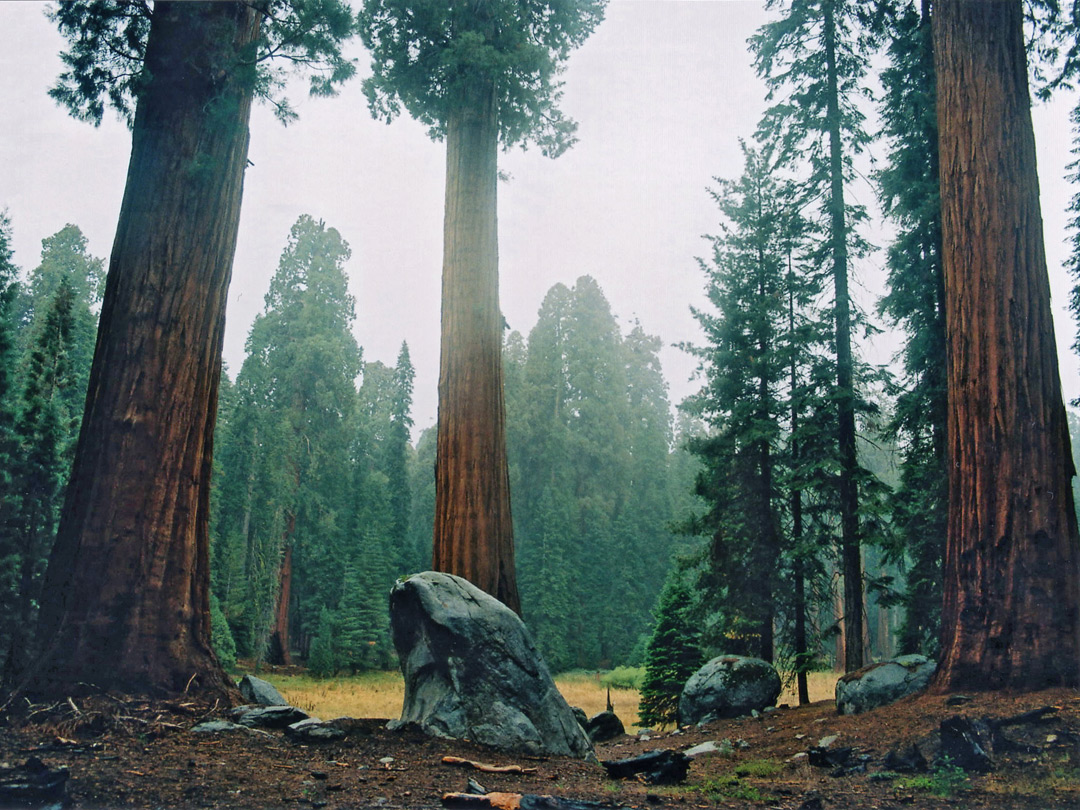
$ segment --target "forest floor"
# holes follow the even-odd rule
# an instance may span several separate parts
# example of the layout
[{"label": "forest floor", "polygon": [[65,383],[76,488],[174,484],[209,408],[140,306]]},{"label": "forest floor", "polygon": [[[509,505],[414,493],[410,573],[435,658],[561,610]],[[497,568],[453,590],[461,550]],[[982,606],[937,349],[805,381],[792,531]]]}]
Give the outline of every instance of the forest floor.
[{"label": "forest floor", "polygon": [[[106,696],[39,707],[28,716],[9,718],[0,733],[0,764],[15,767],[36,756],[49,768],[68,768],[67,808],[274,808],[439,807],[443,794],[464,790],[470,777],[491,791],[548,795],[636,808],[775,808],[809,810],[911,808],[1080,808],[1080,694],[1067,689],[1025,694],[973,693],[971,701],[959,706],[947,705],[945,696],[918,696],[862,715],[839,717],[830,701],[676,731],[641,737],[625,736],[597,747],[599,759],[624,758],[658,748],[686,749],[701,742],[729,740],[731,751],[694,758],[686,782],[664,787],[608,779],[599,766],[560,758],[538,759],[495,752],[469,743],[432,739],[413,731],[389,732],[382,720],[354,720],[344,741],[319,745],[294,743],[277,733],[234,732],[217,735],[192,734],[188,729],[204,719],[221,716],[220,708],[191,701],[150,702]],[[888,752],[916,744],[929,760],[937,753],[938,726],[945,717],[1004,718],[1048,706],[1057,708],[1046,720],[1008,727],[1010,741],[1030,744],[1030,753],[995,753],[992,773],[968,776],[949,768],[916,775],[884,772],[880,761]],[[838,736],[832,747],[851,746],[872,758],[867,773],[838,776],[794,757],[832,734]],[[449,755],[494,764],[518,764],[530,772],[522,774],[485,773],[441,763]]]}]

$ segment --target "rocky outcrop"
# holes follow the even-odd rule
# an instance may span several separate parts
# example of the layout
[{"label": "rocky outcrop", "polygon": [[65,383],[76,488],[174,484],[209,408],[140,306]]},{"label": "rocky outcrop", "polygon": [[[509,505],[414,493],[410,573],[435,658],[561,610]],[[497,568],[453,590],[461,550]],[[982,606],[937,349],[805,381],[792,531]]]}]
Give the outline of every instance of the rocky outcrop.
[{"label": "rocky outcrop", "polygon": [[936,663],[922,655],[905,655],[894,659],[869,665],[839,678],[835,688],[836,707],[839,714],[856,714],[892,703],[906,696],[925,689],[936,669]]},{"label": "rocky outcrop", "polygon": [[502,603],[459,577],[427,571],[398,581],[390,594],[392,635],[405,679],[405,696],[401,719],[391,726],[414,724],[432,736],[470,740],[504,750],[585,758],[592,756],[592,745],[557,688],[521,619]]},{"label": "rocky outcrop", "polygon": [[679,720],[684,724],[707,722],[717,719],[738,717],[773,706],[781,690],[781,679],[774,667],[763,659],[731,655],[725,655],[710,660],[689,679],[685,686],[679,702]]}]

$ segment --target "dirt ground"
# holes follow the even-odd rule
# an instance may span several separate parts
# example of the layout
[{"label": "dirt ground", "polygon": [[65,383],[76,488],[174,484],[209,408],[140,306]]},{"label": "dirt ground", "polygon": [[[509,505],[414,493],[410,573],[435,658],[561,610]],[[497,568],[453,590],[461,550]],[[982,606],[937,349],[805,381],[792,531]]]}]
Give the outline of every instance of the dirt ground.
[{"label": "dirt ground", "polygon": [[[428,738],[413,731],[390,732],[377,720],[355,720],[346,739],[330,744],[296,744],[275,731],[268,735],[244,731],[208,736],[188,732],[196,722],[223,714],[217,708],[194,702],[149,702],[111,697],[32,707],[0,728],[0,764],[18,766],[34,755],[50,768],[68,768],[67,806],[73,808],[268,808],[439,807],[443,794],[464,790],[470,777],[491,791],[550,795],[627,807],[724,808],[770,807],[809,810],[911,808],[1080,808],[1080,695],[1070,690],[1053,690],[1028,694],[975,693],[966,705],[949,706],[944,696],[920,696],[859,716],[839,717],[829,701],[650,737],[623,737],[597,747],[599,759],[623,758],[659,748],[686,749],[704,741],[730,741],[731,752],[695,757],[685,783],[662,787],[608,779],[600,766],[557,758],[535,759],[495,752],[472,744]],[[937,730],[942,719],[954,715],[976,718],[1006,718],[1048,705],[1057,708],[1047,720],[1008,727],[1008,738],[1037,748],[1029,753],[995,753],[993,773],[966,776],[946,769],[921,775],[882,773],[881,759],[890,751],[916,743],[928,760],[938,752]],[[839,735],[832,747],[851,746],[872,758],[866,773],[838,777],[793,757],[830,735]],[[490,774],[441,763],[449,755],[495,764],[518,764],[536,772],[524,774]]]}]

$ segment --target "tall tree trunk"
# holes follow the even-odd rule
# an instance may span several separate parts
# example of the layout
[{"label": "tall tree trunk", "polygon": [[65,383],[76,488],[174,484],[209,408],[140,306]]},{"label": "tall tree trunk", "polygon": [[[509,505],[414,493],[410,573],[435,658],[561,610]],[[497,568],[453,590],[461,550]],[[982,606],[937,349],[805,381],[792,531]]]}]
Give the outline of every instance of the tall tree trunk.
[{"label": "tall tree trunk", "polygon": [[289,631],[291,590],[293,568],[292,561],[293,551],[291,543],[292,527],[295,523],[295,517],[290,515],[290,527],[280,568],[278,597],[275,610],[275,621],[267,655],[267,663],[288,666],[292,664],[290,635]]},{"label": "tall tree trunk", "polygon": [[831,188],[830,203],[830,228],[834,269],[834,310],[837,372],[837,436],[840,465],[839,490],[841,521],[841,568],[843,579],[843,616],[846,629],[843,664],[845,671],[854,671],[864,664],[862,578],[858,506],[854,379],[854,365],[851,340],[851,305],[848,284],[848,258],[846,212],[844,189],[838,71],[835,46],[837,35],[832,0],[824,4],[825,23],[824,40],[827,74],[827,110],[829,135]]},{"label": "tall tree trunk", "polygon": [[493,81],[476,79],[453,106],[447,120],[447,159],[442,300],[442,321],[436,473],[436,507],[433,543],[433,569],[461,576],[500,600],[515,611],[521,611],[516,581],[505,436],[502,367],[502,318],[498,296],[497,216],[496,197],[498,130]]},{"label": "tall tree trunk", "polygon": [[[803,513],[802,490],[797,486],[790,486],[791,538],[793,553],[794,603],[794,645],[797,691],[800,706],[809,703],[807,668],[809,664],[806,621],[807,617],[806,576],[802,545],[803,539]],[[790,417],[791,446],[790,451],[792,468],[797,468],[801,460],[801,451],[798,439],[799,423],[799,406],[796,397],[798,378],[796,359],[793,352],[790,367],[791,412]],[[794,294],[791,255],[789,250],[788,257],[788,332],[790,341],[795,339]]]},{"label": "tall tree trunk", "polygon": [[66,696],[83,684],[142,693],[175,693],[190,687],[229,696],[232,688],[212,651],[210,638],[208,515],[212,451],[226,299],[240,210],[254,72],[236,66],[257,35],[261,16],[248,3],[156,3],[145,56],[150,81],[138,100],[126,188],[110,263],[85,412],[58,534],[43,589],[41,633],[45,651],[34,666],[32,689]]},{"label": "tall tree trunk", "polygon": [[1080,550],[1070,480],[1074,472],[1059,378],[1043,240],[1034,140],[1029,105],[1021,1],[941,0],[935,4],[934,27],[938,90],[945,283],[949,348],[949,398],[950,504],[944,580],[943,653],[935,684],[939,690],[989,688],[1037,689],[1053,685],[1080,686]]}]

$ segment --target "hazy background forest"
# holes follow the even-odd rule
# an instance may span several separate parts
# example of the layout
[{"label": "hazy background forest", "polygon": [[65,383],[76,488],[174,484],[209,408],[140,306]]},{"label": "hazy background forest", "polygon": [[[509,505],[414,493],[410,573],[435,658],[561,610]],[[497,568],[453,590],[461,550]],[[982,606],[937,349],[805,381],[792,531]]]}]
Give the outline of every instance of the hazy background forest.
[{"label": "hazy background forest", "polygon": [[[679,239],[652,243],[638,268],[617,236],[665,218],[664,199],[649,198],[648,213],[605,240],[623,266],[594,273],[587,251],[567,262],[555,236],[510,250],[530,257],[505,271],[506,287],[521,275],[558,279],[542,289],[529,277],[529,317],[518,289],[504,335],[506,422],[522,612],[553,670],[644,665],[657,621],[676,613],[705,650],[754,653],[792,667],[826,667],[842,661],[839,456],[831,427],[841,406],[833,390],[840,359],[830,323],[837,296],[830,284],[822,150],[825,127],[811,119],[825,107],[812,58],[782,43],[783,13],[754,4],[723,3],[735,8],[741,37],[760,32],[753,48],[709,55],[728,63],[737,52],[759,96],[741,132],[694,133],[724,147],[725,156],[693,177],[674,171],[679,197],[708,210],[705,242],[698,215],[678,208]],[[242,352],[235,348],[219,400],[212,509],[212,601],[215,641],[221,659],[284,662],[296,656],[318,675],[393,667],[385,594],[396,577],[430,567],[434,498],[433,366],[426,341],[418,363],[405,326],[385,323],[387,300],[437,295],[437,279],[391,292],[380,286],[399,271],[392,259],[356,271],[354,217],[332,218],[321,205],[295,213],[289,226],[274,231],[282,212],[261,222],[233,301],[232,323],[247,323]],[[898,2],[895,17],[869,22],[850,12],[836,35],[845,71],[840,87],[852,257],[859,510],[868,657],[936,651],[945,504],[938,435],[943,426],[940,335],[935,331],[934,252],[914,243],[933,227],[922,118],[933,113],[921,93],[917,5]],[[0,274],[10,346],[1,347],[8,399],[5,485],[10,493],[0,529],[0,655],[19,642],[16,629],[31,622],[78,434],[105,268],[76,222],[41,238],[40,257],[28,257],[19,197],[13,197],[0,224]],[[597,37],[614,30],[568,72],[568,99],[587,68],[664,12],[662,3],[614,3]],[[510,223],[559,200],[512,176],[506,183]],[[1068,217],[1061,166],[1050,162],[1048,223]],[[357,99],[324,101],[330,118],[367,116]],[[679,25],[659,27],[660,61],[670,60]],[[672,335],[652,304],[690,314]],[[611,149],[609,139],[582,127],[582,147]],[[378,322],[378,352],[357,338]],[[703,54],[691,47],[693,80],[701,80]],[[511,175],[533,171],[530,162],[510,157]],[[1061,280],[1076,260],[1062,257],[1051,270]],[[796,640],[796,614],[809,617],[802,644]],[[806,93],[801,110],[773,102]],[[651,147],[661,152],[662,127],[651,132]],[[1063,133],[1043,125],[1041,145]],[[672,267],[681,280],[667,289],[663,280]],[[1077,382],[1065,373],[1066,395],[1077,394]],[[684,292],[684,276],[693,276],[696,294]],[[1070,415],[1075,449],[1080,419]],[[636,302],[619,312],[612,300]]]}]

